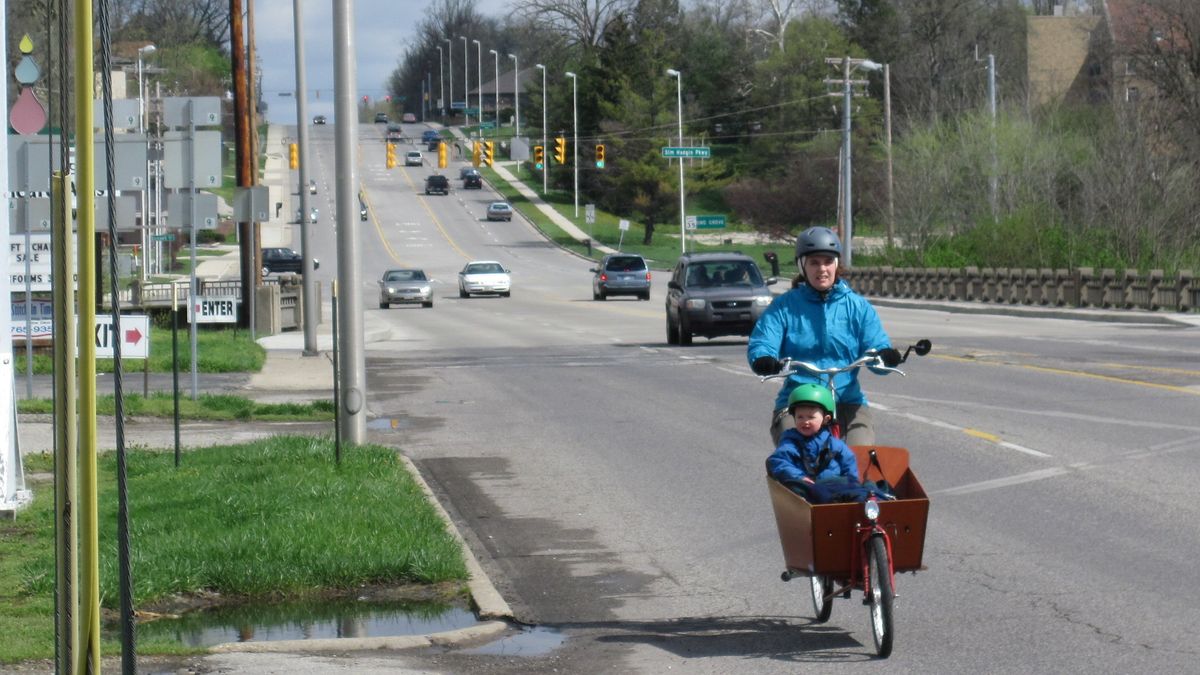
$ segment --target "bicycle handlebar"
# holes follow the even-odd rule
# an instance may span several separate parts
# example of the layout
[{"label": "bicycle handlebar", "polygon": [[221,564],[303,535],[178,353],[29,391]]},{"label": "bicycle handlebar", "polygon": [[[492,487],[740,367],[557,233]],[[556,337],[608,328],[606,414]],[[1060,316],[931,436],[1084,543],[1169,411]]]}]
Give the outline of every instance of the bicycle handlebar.
[{"label": "bicycle handlebar", "polygon": [[[847,365],[821,368],[812,363],[786,358],[780,361],[781,369],[779,373],[770,375],[760,376],[760,381],[766,381],[772,379],[785,378],[797,372],[805,372],[818,376],[823,376],[830,381],[836,374],[853,370],[862,367],[867,367],[878,373],[899,373],[902,377],[907,375],[897,367],[885,365],[879,350],[872,349],[867,351],[864,355]],[[910,353],[915,353],[920,356],[927,354],[932,346],[929,340],[922,339],[907,348],[899,361],[904,364]]]}]

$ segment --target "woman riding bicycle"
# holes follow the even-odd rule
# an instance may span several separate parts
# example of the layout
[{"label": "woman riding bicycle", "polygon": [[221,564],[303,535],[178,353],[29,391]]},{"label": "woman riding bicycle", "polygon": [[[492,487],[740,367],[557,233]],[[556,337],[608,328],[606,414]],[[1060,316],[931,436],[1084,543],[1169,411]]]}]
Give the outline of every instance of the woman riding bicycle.
[{"label": "woman riding bicycle", "polygon": [[[759,319],[749,339],[747,359],[756,375],[771,375],[781,371],[780,359],[787,358],[811,363],[822,368],[844,365],[852,362],[871,349],[878,350],[885,363],[900,363],[900,354],[892,346],[873,306],[840,278],[841,243],[829,228],[811,227],[800,234],[796,243],[796,261],[800,270],[790,290],[776,298]],[[846,443],[850,445],[873,445],[875,441],[870,412],[855,371],[837,374],[834,381],[837,392],[837,417]],[[796,386],[814,378],[798,373],[785,379],[776,399],[770,427],[773,446],[778,446],[780,437],[791,421],[787,408],[788,396]]]}]

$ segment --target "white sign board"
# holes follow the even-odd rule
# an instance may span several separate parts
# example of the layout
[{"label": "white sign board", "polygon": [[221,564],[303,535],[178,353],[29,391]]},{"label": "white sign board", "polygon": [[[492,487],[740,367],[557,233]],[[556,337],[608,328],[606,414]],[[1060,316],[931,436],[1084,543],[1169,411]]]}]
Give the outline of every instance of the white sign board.
[{"label": "white sign board", "polygon": [[630,226],[630,221],[626,219],[620,219],[618,224],[619,230],[623,232],[629,230]]},{"label": "white sign board", "polygon": [[[50,234],[28,234],[28,247],[26,247],[26,235],[12,235],[9,240],[8,270],[11,290],[15,292],[23,291],[26,287],[26,263],[29,265],[28,275],[29,289],[34,292],[51,290],[52,280],[52,268]],[[77,265],[72,264],[71,269],[77,269]]]},{"label": "white sign board", "polygon": [[120,320],[120,336],[114,335],[112,320],[112,316],[108,314],[96,314],[95,340],[96,358],[115,358],[115,344],[119,338],[122,358],[137,359],[148,359],[150,336],[150,324],[148,315],[121,315]]},{"label": "white sign board", "polygon": [[189,320],[196,324],[209,323],[237,323],[237,298],[227,296],[215,297],[195,296],[189,306]]}]

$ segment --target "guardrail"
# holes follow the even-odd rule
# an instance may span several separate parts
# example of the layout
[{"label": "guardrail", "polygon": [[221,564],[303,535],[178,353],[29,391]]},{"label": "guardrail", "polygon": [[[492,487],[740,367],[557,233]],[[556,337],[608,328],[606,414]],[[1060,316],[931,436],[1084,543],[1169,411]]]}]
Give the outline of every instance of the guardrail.
[{"label": "guardrail", "polygon": [[1075,269],[981,268],[898,268],[882,266],[852,268],[854,290],[864,295],[957,301],[1084,308],[1138,309],[1156,311],[1195,312],[1200,305],[1200,287],[1191,270],[1181,270],[1172,278],[1166,277],[1161,269],[1143,275],[1134,270],[1079,268]]}]

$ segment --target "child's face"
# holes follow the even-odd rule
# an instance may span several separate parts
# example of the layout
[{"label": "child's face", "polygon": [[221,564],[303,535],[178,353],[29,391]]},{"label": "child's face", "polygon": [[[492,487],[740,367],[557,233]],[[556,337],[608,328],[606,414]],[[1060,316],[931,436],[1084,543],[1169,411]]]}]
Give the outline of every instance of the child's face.
[{"label": "child's face", "polygon": [[793,415],[796,429],[802,434],[806,436],[812,436],[819,432],[831,417],[823,409],[817,406],[803,405],[797,405],[793,411]]}]

